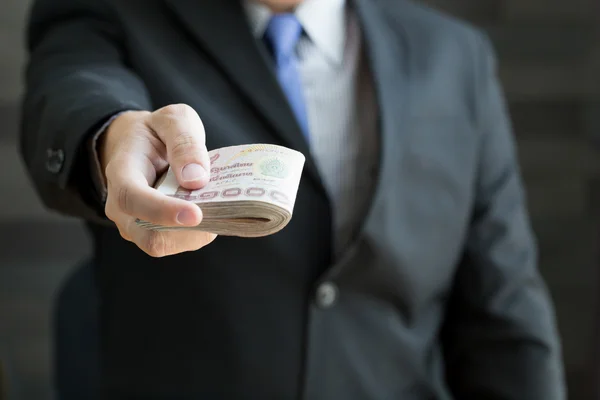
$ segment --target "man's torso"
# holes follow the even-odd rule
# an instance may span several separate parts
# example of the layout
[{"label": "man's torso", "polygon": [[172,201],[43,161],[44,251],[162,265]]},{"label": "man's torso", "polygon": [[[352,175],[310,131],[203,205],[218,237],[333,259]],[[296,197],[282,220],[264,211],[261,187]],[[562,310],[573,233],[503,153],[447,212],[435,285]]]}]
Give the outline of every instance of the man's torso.
[{"label": "man's torso", "polygon": [[[333,249],[333,211],[326,180],[318,172],[324,163],[309,159],[300,187],[292,221],[283,231],[271,237],[252,239],[221,237],[201,251],[153,260],[119,237],[115,229],[92,227],[96,241],[96,260],[101,296],[106,379],[111,387],[127,392],[186,393],[224,398],[297,398],[302,394],[308,399],[411,399],[448,398],[443,381],[442,353],[437,335],[471,213],[478,143],[471,119],[472,32],[451,21],[401,1],[355,2],[378,105],[379,164],[373,172],[374,188],[368,210],[364,210],[359,238],[335,261]],[[241,8],[229,9],[216,0],[197,5],[179,0],[166,1],[111,3],[123,26],[125,60],[144,82],[156,108],[173,103],[187,103],[198,111],[206,129],[208,149],[247,143],[277,143],[311,153],[276,88],[265,51],[252,36]]]}]

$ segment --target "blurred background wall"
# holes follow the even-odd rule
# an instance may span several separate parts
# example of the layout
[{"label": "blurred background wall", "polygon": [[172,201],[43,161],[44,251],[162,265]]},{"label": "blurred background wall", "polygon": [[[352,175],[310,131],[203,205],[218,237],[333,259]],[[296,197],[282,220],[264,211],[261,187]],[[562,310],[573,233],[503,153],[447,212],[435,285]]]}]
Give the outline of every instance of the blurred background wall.
[{"label": "blurred background wall", "polygon": [[7,365],[13,387],[14,400],[47,400],[51,398],[50,383],[50,362],[51,358],[50,337],[50,312],[54,295],[65,276],[79,260],[89,253],[90,247],[86,233],[77,221],[46,212],[38,200],[26,176],[16,149],[18,120],[18,100],[22,90],[21,73],[25,55],[22,40],[25,15],[31,2],[27,0],[0,0],[0,357]]},{"label": "blurred background wall", "polygon": [[[529,197],[531,214],[540,245],[541,259],[540,267],[547,281],[556,304],[571,394],[570,399],[588,400],[590,384],[597,375],[592,364],[600,342],[600,331],[597,332],[599,266],[597,222],[592,206],[600,201],[600,186],[597,182],[598,155],[590,144],[600,137],[600,42],[597,30],[600,15],[599,0],[429,0],[430,3],[468,20],[485,29],[493,40],[499,56],[501,75],[509,101]],[[87,236],[77,221],[46,212],[40,204],[27,179],[15,147],[17,140],[18,100],[21,90],[21,70],[24,60],[22,31],[29,0],[0,0],[0,358],[6,361],[13,381],[17,383],[18,400],[50,400],[50,320],[53,297],[64,277],[90,249]]]}]

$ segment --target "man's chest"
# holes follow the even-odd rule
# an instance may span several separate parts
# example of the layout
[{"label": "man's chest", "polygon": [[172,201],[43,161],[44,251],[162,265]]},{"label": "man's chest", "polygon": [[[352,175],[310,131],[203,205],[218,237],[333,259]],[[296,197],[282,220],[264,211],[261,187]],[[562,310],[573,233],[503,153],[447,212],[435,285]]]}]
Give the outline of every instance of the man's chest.
[{"label": "man's chest", "polygon": [[[448,258],[458,247],[458,242],[444,241],[444,237],[459,237],[464,233],[471,209],[477,159],[478,142],[465,105],[464,85],[457,78],[460,67],[447,62],[422,61],[417,74],[408,75],[402,65],[416,60],[404,60],[396,48],[389,48],[389,54],[374,57],[368,46],[346,56],[346,69],[325,68],[316,58],[301,66],[310,130],[310,143],[306,144],[280,91],[267,55],[254,39],[241,41],[240,47],[209,49],[201,42],[192,40],[180,29],[164,30],[155,38],[150,30],[145,38],[131,37],[130,65],[146,85],[155,107],[176,103],[186,103],[196,109],[204,122],[208,149],[248,143],[275,143],[302,150],[316,164],[316,171],[305,168],[305,178],[313,182],[321,181],[332,200],[338,198],[340,207],[370,189],[372,200],[363,214],[365,225],[385,233],[391,246],[401,249],[411,243],[418,243],[415,256],[418,260],[427,248],[449,248],[438,253]],[[244,64],[231,64],[239,58],[237,52],[249,57]],[[371,57],[362,59],[364,52]]]}]

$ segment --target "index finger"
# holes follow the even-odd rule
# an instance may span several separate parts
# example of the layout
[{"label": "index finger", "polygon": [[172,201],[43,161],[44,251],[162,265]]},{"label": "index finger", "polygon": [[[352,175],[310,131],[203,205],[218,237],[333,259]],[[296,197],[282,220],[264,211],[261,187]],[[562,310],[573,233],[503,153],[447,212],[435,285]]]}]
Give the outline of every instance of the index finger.
[{"label": "index finger", "polygon": [[120,214],[157,224],[165,226],[196,226],[202,221],[202,212],[198,206],[190,202],[168,196],[151,187],[141,169],[131,161],[117,161],[107,166],[108,175],[108,194],[106,206],[106,213],[109,218],[113,217],[118,218]]}]

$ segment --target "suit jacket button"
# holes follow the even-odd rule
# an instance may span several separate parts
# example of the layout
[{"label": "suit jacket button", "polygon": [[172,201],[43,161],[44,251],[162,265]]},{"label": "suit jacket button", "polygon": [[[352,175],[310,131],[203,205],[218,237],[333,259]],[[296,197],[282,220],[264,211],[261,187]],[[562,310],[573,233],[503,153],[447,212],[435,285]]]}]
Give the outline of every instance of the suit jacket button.
[{"label": "suit jacket button", "polygon": [[316,294],[316,303],[319,307],[324,308],[329,308],[333,306],[337,300],[338,296],[338,288],[334,283],[330,282],[325,282],[320,285],[317,289]]},{"label": "suit jacket button", "polygon": [[47,152],[46,164],[46,168],[50,173],[57,174],[62,170],[64,164],[65,156],[63,151],[59,149],[48,149]]}]

